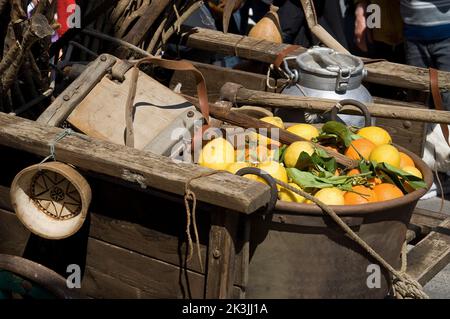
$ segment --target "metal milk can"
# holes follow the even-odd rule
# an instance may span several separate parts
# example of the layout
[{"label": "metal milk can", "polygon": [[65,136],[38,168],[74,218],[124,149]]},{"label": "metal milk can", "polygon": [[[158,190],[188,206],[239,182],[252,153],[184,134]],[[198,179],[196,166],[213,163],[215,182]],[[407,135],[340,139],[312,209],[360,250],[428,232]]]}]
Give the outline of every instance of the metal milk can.
[{"label": "metal milk can", "polygon": [[[283,94],[340,100],[349,99],[353,99],[363,103],[372,103],[372,97],[368,91],[362,84],[362,82],[367,73],[364,67],[363,61],[359,58],[348,54],[338,53],[332,49],[321,47],[313,47],[295,58],[294,68],[289,68],[286,58],[284,65],[285,70],[291,79],[291,84],[282,91]],[[317,123],[329,120],[327,116],[291,110],[278,110],[276,113],[287,121],[298,122]],[[348,125],[363,126],[364,122],[363,118],[359,116],[345,115],[339,115],[339,118]]]}]

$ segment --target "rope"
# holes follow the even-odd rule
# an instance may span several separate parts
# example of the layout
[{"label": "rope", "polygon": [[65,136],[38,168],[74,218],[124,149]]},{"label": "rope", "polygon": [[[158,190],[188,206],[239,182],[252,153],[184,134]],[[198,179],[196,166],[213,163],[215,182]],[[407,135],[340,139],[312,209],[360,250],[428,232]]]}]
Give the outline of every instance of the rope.
[{"label": "rope", "polygon": [[391,266],[385,259],[376,252],[360,237],[327,205],[313,196],[299,189],[293,187],[279,180],[275,179],[276,183],[285,188],[315,203],[344,230],[347,235],[375,259],[394,276],[393,283],[394,295],[399,299],[429,299],[429,296],[423,291],[423,287],[416,280],[406,273],[406,245],[404,245],[402,255],[402,268],[399,272]]},{"label": "rope", "polygon": [[[197,176],[192,177],[186,182],[185,189],[184,201],[186,209],[187,224],[186,227],[186,233],[188,241],[188,253],[186,261],[189,262],[192,258],[194,249],[192,237],[191,232],[191,224],[195,232],[194,233],[196,242],[197,254],[202,273],[203,271],[203,262],[201,254],[200,243],[197,224],[196,220],[197,198],[195,193],[190,189],[190,185],[192,181],[205,177],[208,177],[220,173],[224,173],[224,171],[211,171],[213,172],[204,173]],[[192,202],[192,208],[191,210],[190,202]]]},{"label": "rope", "polygon": [[56,160],[55,145],[60,141],[66,137],[69,136],[73,135],[75,133],[72,129],[68,128],[70,129],[66,129],[57,135],[56,136],[54,140],[49,144],[50,150],[50,155],[45,158],[40,164],[42,164],[46,162],[51,159],[53,159],[55,162]]}]

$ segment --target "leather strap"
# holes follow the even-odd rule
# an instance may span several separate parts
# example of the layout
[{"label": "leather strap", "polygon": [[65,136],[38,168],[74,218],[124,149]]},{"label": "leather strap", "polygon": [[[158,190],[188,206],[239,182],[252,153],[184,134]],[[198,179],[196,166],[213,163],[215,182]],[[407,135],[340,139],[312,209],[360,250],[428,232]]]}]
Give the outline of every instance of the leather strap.
[{"label": "leather strap", "polygon": [[[431,91],[434,103],[435,108],[436,110],[445,111],[441,94],[439,87],[438,69],[431,68],[429,69],[430,77],[430,81]],[[449,138],[450,134],[449,129],[447,124],[440,124],[443,135],[448,145],[450,146]]]},{"label": "leather strap", "polygon": [[283,61],[289,54],[298,49],[300,49],[303,47],[296,45],[289,45],[280,52],[278,54],[273,64],[276,68],[279,68],[283,62]]},{"label": "leather strap", "polygon": [[139,67],[144,64],[154,64],[167,69],[181,71],[189,71],[193,73],[196,79],[200,110],[208,125],[209,124],[210,118],[209,105],[206,84],[205,80],[201,72],[190,63],[182,60],[180,61],[168,60],[159,58],[153,57],[147,57],[137,61],[134,65],[132,75],[131,84],[126,106],[126,145],[130,147],[134,147],[134,130],[133,125],[134,103],[137,88],[137,84],[139,73]]}]

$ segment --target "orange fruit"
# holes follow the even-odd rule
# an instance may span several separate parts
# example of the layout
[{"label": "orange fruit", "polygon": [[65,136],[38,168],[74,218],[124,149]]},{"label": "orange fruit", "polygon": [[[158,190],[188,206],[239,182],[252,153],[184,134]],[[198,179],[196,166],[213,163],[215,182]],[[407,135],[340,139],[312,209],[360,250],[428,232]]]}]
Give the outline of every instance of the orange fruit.
[{"label": "orange fruit", "polygon": [[376,146],[376,145],[369,140],[364,138],[360,138],[362,139],[354,140],[345,152],[345,155],[350,158],[356,160],[360,160],[362,155],[363,159],[368,159],[371,153]]},{"label": "orange fruit", "polygon": [[369,179],[369,183],[375,186],[376,185],[382,184],[383,183],[381,179],[377,177]]},{"label": "orange fruit", "polygon": [[360,170],[355,168],[355,169],[350,170],[347,174],[347,176],[353,176],[361,174]]},{"label": "orange fruit", "polygon": [[396,199],[404,196],[403,192],[396,186],[392,184],[386,183],[381,183],[383,184],[376,185],[373,189],[374,192],[378,201],[386,201]]},{"label": "orange fruit", "polygon": [[345,205],[357,205],[371,203],[378,201],[375,192],[369,188],[361,185],[358,186],[356,186],[352,187],[352,188],[354,192],[348,192],[344,195]]},{"label": "orange fruit", "polygon": [[406,154],[402,152],[400,152],[400,168],[407,167],[405,166],[415,167],[415,164],[412,158]]}]

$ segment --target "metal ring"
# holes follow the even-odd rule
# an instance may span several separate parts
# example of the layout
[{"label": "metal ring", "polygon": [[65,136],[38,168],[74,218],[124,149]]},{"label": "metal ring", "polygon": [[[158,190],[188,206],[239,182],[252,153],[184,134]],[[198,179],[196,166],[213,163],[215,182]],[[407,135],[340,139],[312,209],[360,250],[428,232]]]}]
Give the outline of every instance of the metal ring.
[{"label": "metal ring", "polygon": [[267,208],[263,215],[269,215],[275,208],[276,204],[278,200],[278,193],[277,184],[274,178],[271,176],[266,172],[258,168],[252,167],[249,167],[241,169],[235,174],[239,176],[250,175],[256,175],[264,179],[269,185],[271,189],[271,197],[267,206]]},{"label": "metal ring", "polygon": [[[363,103],[359,101],[352,99],[346,99],[339,102],[339,104],[343,106],[348,105],[354,106],[358,108],[362,112],[365,119],[365,127],[371,126],[372,125],[372,121],[370,112],[367,106]],[[339,111],[340,111],[338,107],[334,106],[331,111],[331,118],[333,121],[337,121],[337,116]]]}]

